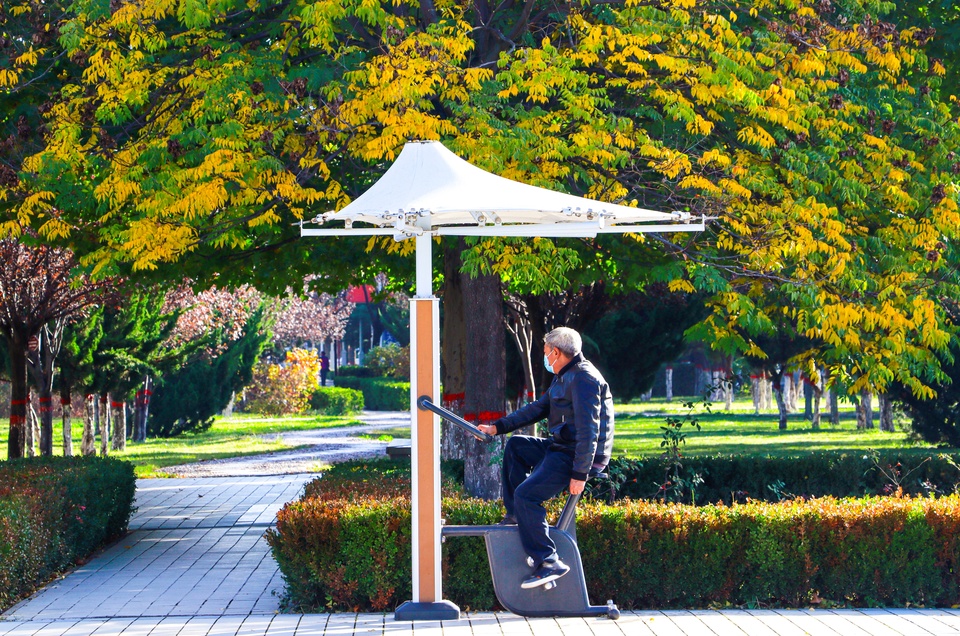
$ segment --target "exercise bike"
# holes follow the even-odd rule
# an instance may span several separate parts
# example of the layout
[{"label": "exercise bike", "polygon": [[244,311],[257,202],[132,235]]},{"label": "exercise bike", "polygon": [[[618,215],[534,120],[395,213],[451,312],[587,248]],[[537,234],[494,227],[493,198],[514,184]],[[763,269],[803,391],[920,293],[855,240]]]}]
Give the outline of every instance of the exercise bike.
[{"label": "exercise bike", "polygon": [[[521,583],[531,572],[536,565],[523,551],[517,526],[483,525],[442,526],[441,531],[442,540],[448,537],[484,537],[495,594],[501,605],[510,612],[526,617],[585,617],[605,615],[614,620],[620,618],[620,611],[611,599],[606,605],[590,605],[576,535],[576,506],[581,496],[570,494],[567,499],[557,523],[548,530],[555,544],[559,558],[571,568],[565,576],[538,587],[529,589],[521,589]],[[421,396],[416,403],[420,409],[431,411],[483,442],[489,442],[494,438],[450,411],[431,402],[427,396]],[[604,478],[604,474],[591,472],[591,478]]]}]

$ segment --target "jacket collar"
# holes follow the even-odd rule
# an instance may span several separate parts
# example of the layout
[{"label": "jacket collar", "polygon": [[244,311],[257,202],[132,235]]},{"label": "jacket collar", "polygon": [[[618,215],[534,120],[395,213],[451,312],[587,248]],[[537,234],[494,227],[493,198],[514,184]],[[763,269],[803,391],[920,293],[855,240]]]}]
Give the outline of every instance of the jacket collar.
[{"label": "jacket collar", "polygon": [[557,374],[557,378],[563,375],[572,368],[583,361],[582,353],[578,353],[572,358],[570,362],[563,367]]}]

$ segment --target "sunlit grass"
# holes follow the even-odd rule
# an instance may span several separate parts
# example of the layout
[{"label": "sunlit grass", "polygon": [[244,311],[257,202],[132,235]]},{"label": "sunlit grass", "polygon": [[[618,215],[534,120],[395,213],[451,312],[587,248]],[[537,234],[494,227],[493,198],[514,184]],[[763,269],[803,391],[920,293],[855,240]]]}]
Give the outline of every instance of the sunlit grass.
[{"label": "sunlit grass", "polygon": [[[779,431],[776,411],[755,414],[750,400],[741,399],[734,402],[730,411],[726,411],[722,403],[712,405],[712,412],[707,413],[700,405],[691,413],[702,425],[700,432],[688,424],[682,428],[687,435],[684,454],[749,453],[779,455],[830,450],[857,450],[904,448],[923,453],[931,446],[912,442],[904,429],[905,421],[898,421],[896,433],[882,433],[878,429],[857,430],[853,406],[842,404],[840,426],[831,426],[825,404],[820,430],[813,430],[802,414],[790,414],[787,431]],[[152,438],[141,444],[128,443],[126,452],[112,454],[134,462],[138,477],[166,476],[158,469],[181,464],[216,459],[245,456],[291,449],[282,435],[287,432],[363,424],[354,418],[312,416],[267,417],[248,414],[217,418],[209,431],[167,439]],[[682,397],[669,402],[663,399],[615,405],[616,415],[615,454],[642,456],[661,454],[662,429],[666,416],[683,417],[689,412]],[[409,427],[384,427],[365,433],[371,439],[410,437]],[[79,452],[82,423],[76,419],[73,424],[74,452]],[[0,425],[0,457],[6,457],[7,428]],[[58,420],[55,424],[55,454],[61,454]]]},{"label": "sunlit grass", "polygon": [[820,430],[814,430],[801,413],[789,414],[787,431],[778,431],[778,414],[772,411],[755,414],[752,402],[740,399],[734,402],[730,411],[725,411],[723,403],[713,404],[709,413],[698,403],[693,410],[687,409],[682,398],[667,402],[663,399],[615,405],[616,421],[614,453],[639,456],[660,454],[665,418],[669,416],[681,418],[688,414],[701,423],[701,431],[686,423],[681,430],[687,435],[683,451],[687,455],[725,453],[749,453],[780,455],[829,450],[858,450],[902,448],[922,450],[933,448],[927,444],[913,442],[904,428],[905,420],[896,421],[897,431],[892,433],[880,432],[878,428],[863,430],[856,429],[855,412],[850,405],[842,405],[839,426],[831,425],[826,409],[822,414]]},{"label": "sunlit grass", "polygon": [[[304,416],[271,417],[244,415],[225,417],[216,417],[210,429],[201,433],[191,433],[168,439],[150,438],[144,443],[135,444],[128,439],[126,452],[110,451],[110,455],[134,462],[138,477],[162,477],[168,475],[156,471],[165,467],[208,460],[247,456],[295,448],[283,440],[283,433],[304,430],[360,425],[361,421],[348,417]],[[72,436],[75,455],[79,453],[82,430],[82,421],[74,420],[72,424]],[[54,455],[62,454],[62,446],[58,420],[54,422]],[[8,431],[7,427],[0,427],[0,457],[6,458]]]}]

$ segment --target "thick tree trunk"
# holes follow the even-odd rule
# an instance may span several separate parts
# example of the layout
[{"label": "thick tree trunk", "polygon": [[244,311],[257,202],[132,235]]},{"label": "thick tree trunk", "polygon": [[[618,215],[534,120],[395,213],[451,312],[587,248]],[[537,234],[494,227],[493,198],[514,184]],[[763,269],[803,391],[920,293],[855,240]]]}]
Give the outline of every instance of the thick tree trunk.
[{"label": "thick tree trunk", "polygon": [[126,437],[127,427],[125,401],[110,401],[111,408],[112,436],[112,445],[111,449],[114,451],[125,451],[126,447]]},{"label": "thick tree trunk", "polygon": [[829,398],[830,410],[831,424],[838,427],[840,422],[839,405],[839,393],[837,387],[835,386],[830,392],[830,400]]},{"label": "thick tree trunk", "polygon": [[751,374],[750,378],[751,384],[751,396],[754,408],[755,414],[760,415],[761,394],[762,390],[761,386],[760,377],[756,374]]},{"label": "thick tree trunk", "polygon": [[52,395],[48,393],[45,395],[41,394],[39,398],[39,416],[40,434],[39,438],[40,448],[40,454],[44,456],[52,456],[53,452],[53,414]]},{"label": "thick tree trunk", "polygon": [[62,436],[63,450],[64,456],[73,456],[72,433],[71,395],[69,388],[63,387],[61,391]]},{"label": "thick tree trunk", "polygon": [[99,403],[99,407],[97,413],[100,437],[100,453],[105,458],[108,454],[111,425],[110,419],[109,398],[109,394],[105,393],[100,396]]},{"label": "thick tree trunk", "polygon": [[893,405],[891,400],[887,394],[880,394],[879,397],[880,423],[880,430],[886,432],[895,432],[895,426],[893,416]]},{"label": "thick tree trunk", "polygon": [[27,406],[29,399],[29,391],[27,383],[26,356],[24,344],[14,337],[7,340],[10,359],[11,371],[11,404],[8,441],[8,459],[24,458],[26,441],[27,415]]},{"label": "thick tree trunk", "polygon": [[[442,295],[443,323],[441,339],[441,362],[442,406],[462,416],[464,412],[466,361],[467,344],[460,270],[462,247],[456,244],[446,246],[443,253],[444,259],[444,285]],[[444,420],[441,426],[441,460],[465,460],[465,448],[469,437]]]},{"label": "thick tree trunk", "polygon": [[88,394],[85,398],[84,407],[84,419],[83,432],[81,442],[81,454],[85,456],[91,456],[96,454],[96,396],[92,394]]},{"label": "thick tree trunk", "polygon": [[[466,347],[465,402],[465,419],[479,423],[489,423],[505,415],[505,345],[501,288],[499,277],[490,275],[473,278],[464,274],[461,279],[466,330],[475,346]],[[503,437],[498,436],[495,442],[485,444],[471,439],[467,441],[465,464],[465,487],[469,495],[494,500],[501,495],[501,464],[494,460],[501,455]]]},{"label": "thick tree trunk", "polygon": [[673,398],[673,368],[669,366],[665,368],[665,396],[667,401],[671,401]]}]

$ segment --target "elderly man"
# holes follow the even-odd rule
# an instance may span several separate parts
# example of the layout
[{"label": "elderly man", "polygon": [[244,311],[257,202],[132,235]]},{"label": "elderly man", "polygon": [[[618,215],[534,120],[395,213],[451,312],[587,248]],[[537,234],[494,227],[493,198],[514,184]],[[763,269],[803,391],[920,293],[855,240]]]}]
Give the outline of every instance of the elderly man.
[{"label": "elderly man", "polygon": [[582,494],[589,475],[605,468],[611,456],[614,427],[613,401],[609,386],[594,366],[581,355],[582,339],[577,331],[562,326],[548,333],[544,340],[544,366],[555,376],[547,392],[534,402],[480,429],[489,434],[505,434],[546,418],[550,430],[547,438],[514,435],[507,442],[503,463],[503,499],[507,514],[501,524],[517,524],[522,544],[536,569],[520,585],[527,590],[558,579],[570,570],[559,558],[554,543],[549,535],[543,503],[568,488],[571,494]]}]

